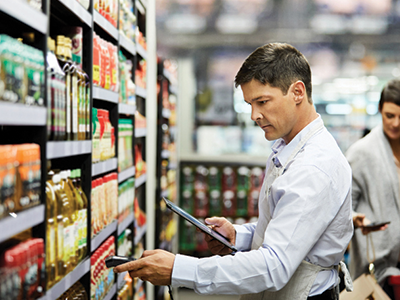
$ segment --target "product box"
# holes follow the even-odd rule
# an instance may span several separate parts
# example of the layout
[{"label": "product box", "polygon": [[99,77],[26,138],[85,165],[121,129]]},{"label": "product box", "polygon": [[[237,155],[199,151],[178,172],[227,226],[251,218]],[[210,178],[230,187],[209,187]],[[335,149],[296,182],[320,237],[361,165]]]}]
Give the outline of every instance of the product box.
[{"label": "product box", "polygon": [[221,189],[222,191],[221,178],[221,171],[218,167],[211,166],[210,168],[209,166],[208,185],[209,210],[209,215],[212,216],[220,216],[222,213],[222,196]]},{"label": "product box", "polygon": [[236,215],[239,216],[246,216],[248,212],[248,196],[250,184],[250,168],[244,166],[237,169],[237,192],[236,196],[237,198],[236,206],[237,204],[236,211]]}]

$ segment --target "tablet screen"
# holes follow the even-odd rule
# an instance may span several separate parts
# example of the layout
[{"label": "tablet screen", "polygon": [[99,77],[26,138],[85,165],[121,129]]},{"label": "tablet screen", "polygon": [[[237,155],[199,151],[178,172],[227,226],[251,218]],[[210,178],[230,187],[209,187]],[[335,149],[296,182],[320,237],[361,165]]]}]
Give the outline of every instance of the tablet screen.
[{"label": "tablet screen", "polygon": [[204,232],[208,234],[219,241],[232,250],[236,252],[237,250],[225,237],[216,231],[210,228],[192,216],[170,201],[163,197],[163,199],[165,202],[168,208],[182,217],[197,227]]}]

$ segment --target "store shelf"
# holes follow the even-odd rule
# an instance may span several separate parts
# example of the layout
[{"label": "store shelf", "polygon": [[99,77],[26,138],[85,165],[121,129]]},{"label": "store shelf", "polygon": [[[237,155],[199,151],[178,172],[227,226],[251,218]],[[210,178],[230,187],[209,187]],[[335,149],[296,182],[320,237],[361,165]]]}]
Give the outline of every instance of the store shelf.
[{"label": "store shelf", "polygon": [[125,283],[124,277],[126,277],[124,276],[128,273],[127,271],[122,273],[117,273],[117,285],[118,289],[122,288],[122,287]]},{"label": "store shelf", "polygon": [[47,34],[48,18],[43,12],[37,10],[31,6],[25,1],[17,0],[13,0],[11,5],[10,0],[0,0],[0,11],[1,11],[18,20],[22,22],[43,34]]},{"label": "store shelf", "polygon": [[143,87],[136,86],[136,96],[138,96],[146,99],[147,95],[147,93],[146,89],[142,88]]},{"label": "store shelf", "polygon": [[94,23],[95,23],[108,33],[108,34],[116,40],[118,40],[119,34],[117,28],[116,28],[105,18],[101,15],[98,11],[94,10]]},{"label": "store shelf", "polygon": [[104,173],[112,171],[117,169],[117,158],[111,158],[111,159],[101,162],[97,163],[92,165],[92,176],[96,176],[101,174]]},{"label": "store shelf", "polygon": [[118,177],[118,182],[120,183],[131,177],[133,177],[135,174],[135,167],[133,166],[123,171],[119,172]]},{"label": "store shelf", "polygon": [[168,159],[170,156],[170,151],[166,150],[162,150],[161,153],[161,158],[164,159]]},{"label": "store shelf", "polygon": [[136,46],[137,53],[145,60],[147,60],[147,50],[145,50],[141,44],[137,43]]},{"label": "store shelf", "polygon": [[134,245],[137,245],[143,237],[145,234],[147,230],[147,226],[146,224],[141,227],[138,227],[136,233],[134,240]]},{"label": "store shelf", "polygon": [[134,213],[132,212],[118,225],[117,235],[119,236],[134,220]]},{"label": "store shelf", "polygon": [[64,5],[66,9],[67,9],[77,16],[80,19],[87,25],[91,28],[92,26],[92,17],[91,15],[78,1],[74,0],[57,0]]},{"label": "store shelf", "polygon": [[133,56],[137,55],[136,54],[136,46],[134,42],[126,37],[125,35],[121,34],[119,36],[119,43],[122,48],[123,48]]},{"label": "store shelf", "polygon": [[117,290],[117,286],[115,283],[111,288],[107,294],[103,299],[104,300],[109,300],[113,299],[113,298],[116,294]]},{"label": "store shelf", "polygon": [[136,0],[135,3],[136,6],[140,13],[143,15],[145,14],[145,10],[147,5],[147,1],[143,0]]},{"label": "store shelf", "polygon": [[10,214],[10,215],[0,220],[0,226],[3,230],[0,231],[0,243],[25,230],[35,226],[43,222],[45,214],[45,207],[42,203],[41,205],[36,206],[20,212]]},{"label": "store shelf", "polygon": [[91,153],[92,149],[92,142],[88,140],[86,141],[51,141],[46,144],[46,153],[47,159],[52,159],[65,157],[78,155],[87,154]]},{"label": "store shelf", "polygon": [[90,260],[91,259],[87,258],[77,266],[74,270],[69,273],[59,282],[52,287],[46,294],[46,298],[49,300],[57,299],[59,297],[83,276],[90,271]]},{"label": "store shelf", "polygon": [[118,222],[115,219],[113,222],[101,230],[91,241],[91,252],[93,252],[117,229]]},{"label": "store shelf", "polygon": [[145,137],[147,134],[147,128],[135,128],[135,138]]},{"label": "store shelf", "polygon": [[140,177],[136,178],[135,183],[135,187],[137,188],[139,187],[146,182],[147,178],[146,174],[141,175]]},{"label": "store shelf", "polygon": [[196,154],[190,155],[181,155],[180,158],[181,163],[189,162],[202,163],[211,163],[234,164],[239,164],[252,166],[256,166],[265,167],[268,157],[266,156],[264,157],[252,156],[248,154],[242,154],[234,155],[226,154],[218,156],[212,156]]},{"label": "store shelf", "polygon": [[0,125],[14,125],[27,126],[29,125],[33,126],[37,126],[46,125],[46,107],[31,106],[27,106],[22,104],[17,104],[6,102],[0,102]]},{"label": "store shelf", "polygon": [[134,115],[136,111],[136,106],[132,105],[125,104],[123,103],[119,103],[118,108],[118,110],[119,114],[132,115]]},{"label": "store shelf", "polygon": [[94,86],[93,89],[93,99],[96,99],[110,102],[114,103],[118,103],[119,101],[119,94],[116,92],[111,91],[100,87]]}]

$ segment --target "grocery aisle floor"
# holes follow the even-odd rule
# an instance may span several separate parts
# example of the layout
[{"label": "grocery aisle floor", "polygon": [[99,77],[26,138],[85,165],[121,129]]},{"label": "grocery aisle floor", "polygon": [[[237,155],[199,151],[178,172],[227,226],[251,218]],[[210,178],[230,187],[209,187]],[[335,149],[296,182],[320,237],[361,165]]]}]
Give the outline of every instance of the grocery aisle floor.
[{"label": "grocery aisle floor", "polygon": [[185,289],[179,289],[178,292],[178,299],[175,300],[206,300],[204,299],[211,300],[235,300],[239,299],[239,296],[229,295],[200,295],[196,294],[193,290]]}]

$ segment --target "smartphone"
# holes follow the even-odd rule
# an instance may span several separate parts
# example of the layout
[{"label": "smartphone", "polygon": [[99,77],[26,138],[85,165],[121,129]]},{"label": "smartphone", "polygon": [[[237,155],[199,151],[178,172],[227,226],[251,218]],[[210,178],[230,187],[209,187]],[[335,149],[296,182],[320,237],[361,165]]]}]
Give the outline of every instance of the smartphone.
[{"label": "smartphone", "polygon": [[117,256],[109,256],[105,258],[105,263],[108,269],[109,268],[116,267],[116,266],[132,261],[136,260],[136,259],[131,257]]},{"label": "smartphone", "polygon": [[373,222],[367,225],[363,226],[365,228],[372,229],[376,229],[376,230],[385,225],[390,224],[390,221],[385,221],[383,222]]}]

